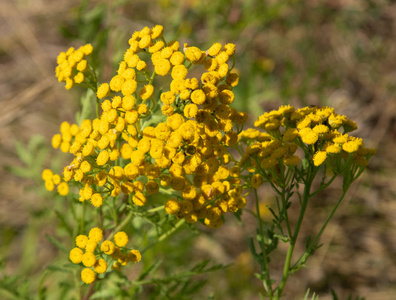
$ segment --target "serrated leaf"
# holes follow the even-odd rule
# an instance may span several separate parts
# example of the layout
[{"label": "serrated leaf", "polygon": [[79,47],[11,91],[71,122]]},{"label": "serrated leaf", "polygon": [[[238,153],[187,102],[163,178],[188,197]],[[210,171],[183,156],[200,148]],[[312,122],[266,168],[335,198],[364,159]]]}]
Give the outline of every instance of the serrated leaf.
[{"label": "serrated leaf", "polygon": [[196,265],[192,268],[191,267],[191,271],[195,272],[199,272],[203,270],[210,261],[211,260],[205,260],[201,262]]}]

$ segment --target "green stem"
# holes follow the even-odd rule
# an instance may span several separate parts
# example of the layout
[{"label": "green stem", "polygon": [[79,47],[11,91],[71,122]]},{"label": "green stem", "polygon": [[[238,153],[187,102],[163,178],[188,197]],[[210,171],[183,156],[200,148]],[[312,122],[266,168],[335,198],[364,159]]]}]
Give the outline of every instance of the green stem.
[{"label": "green stem", "polygon": [[130,211],[126,218],[119,224],[107,238],[107,240],[111,240],[115,234],[115,233],[120,231],[129,223],[132,218],[134,214],[134,212],[132,211]]},{"label": "green stem", "polygon": [[304,189],[302,205],[297,223],[294,232],[293,236],[291,238],[289,247],[286,258],[281,281],[277,289],[276,295],[275,299],[279,299],[282,294],[284,288],[289,277],[291,268],[290,268],[292,256],[299,232],[305,213],[308,203],[310,196],[310,191],[314,175],[317,173],[313,170],[311,168],[309,173],[308,171],[308,177]]},{"label": "green stem", "polygon": [[305,262],[307,258],[311,255],[311,251],[315,246],[319,240],[325,229],[335,213],[344,198],[346,194],[345,190],[340,198],[337,203],[332,210],[330,214],[321,228],[319,232],[315,237],[314,239],[305,252],[297,261],[293,266],[292,269],[298,266],[301,262]]},{"label": "green stem", "polygon": [[162,241],[168,237],[172,234],[180,227],[185,223],[185,218],[181,219],[176,223],[176,225],[169,230],[162,234],[155,242],[150,244],[144,248],[141,252],[142,254],[148,250],[150,248],[154,246],[158,243]]},{"label": "green stem", "polygon": [[148,213],[153,213],[159,211],[164,210],[164,205],[160,206],[159,206],[151,209],[146,212]]},{"label": "green stem", "polygon": [[86,205],[86,201],[83,201],[82,214],[80,221],[80,233],[83,234],[84,234],[85,228],[85,217]]},{"label": "green stem", "polygon": [[97,97],[96,106],[96,113],[98,119],[99,117],[99,113],[100,101]]},{"label": "green stem", "polygon": [[273,293],[272,284],[269,270],[268,261],[267,262],[268,255],[266,250],[266,246],[264,243],[264,235],[263,226],[260,213],[258,196],[257,191],[257,189],[254,189],[254,192],[256,203],[257,218],[259,223],[259,230],[261,238],[260,242],[259,240],[260,247],[262,251],[262,256],[261,265],[262,271],[265,275],[265,279],[263,282],[264,287],[270,299],[272,299]]}]

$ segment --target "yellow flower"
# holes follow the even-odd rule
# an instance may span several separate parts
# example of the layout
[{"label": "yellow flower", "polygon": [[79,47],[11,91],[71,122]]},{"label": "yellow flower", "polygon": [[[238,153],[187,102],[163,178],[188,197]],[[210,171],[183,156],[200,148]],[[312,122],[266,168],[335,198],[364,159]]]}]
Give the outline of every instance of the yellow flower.
[{"label": "yellow flower", "polygon": [[136,80],[132,79],[127,79],[122,85],[121,91],[124,96],[128,95],[132,95],[136,90],[137,88],[137,84]]},{"label": "yellow flower", "polygon": [[234,87],[238,85],[239,81],[239,75],[236,73],[229,73],[226,78],[226,82],[229,86]]},{"label": "yellow flower", "polygon": [[326,125],[320,124],[318,125],[317,125],[312,129],[313,131],[314,132],[318,134],[321,134],[326,133],[330,130],[329,129]]},{"label": "yellow flower", "polygon": [[161,100],[164,104],[168,105],[172,104],[175,100],[176,98],[173,92],[171,91],[167,91],[169,92],[165,92],[161,94],[160,98]]},{"label": "yellow flower", "polygon": [[100,228],[94,227],[96,228],[92,228],[89,233],[89,239],[90,239],[98,243],[102,240],[103,236],[103,232]]},{"label": "yellow flower", "polygon": [[77,64],[76,69],[81,72],[82,72],[86,71],[88,63],[87,64],[87,60],[82,60]]},{"label": "yellow flower", "polygon": [[160,51],[164,46],[164,42],[160,40],[157,41],[153,44],[155,45],[150,46],[149,49],[148,49],[150,53],[154,53]]},{"label": "yellow flower", "polygon": [[81,273],[81,277],[82,281],[86,283],[87,284],[92,284],[95,280],[96,277],[94,271],[89,268],[84,268]]},{"label": "yellow flower", "polygon": [[100,100],[101,99],[105,97],[109,94],[110,88],[109,90],[109,85],[106,83],[102,83],[98,88],[97,92],[97,96]]},{"label": "yellow flower", "polygon": [[47,191],[53,191],[55,187],[53,182],[52,179],[50,180],[46,180],[45,183],[45,187]]},{"label": "yellow flower", "polygon": [[140,104],[137,108],[138,114],[140,115],[148,113],[149,110],[147,105],[145,104]]},{"label": "yellow flower", "polygon": [[96,262],[96,255],[91,252],[86,252],[82,257],[82,262],[84,266],[88,267],[92,267]]},{"label": "yellow flower", "polygon": [[216,59],[208,57],[205,61],[204,64],[205,69],[208,71],[215,71],[217,69],[218,65],[217,61],[216,60]]},{"label": "yellow flower", "polygon": [[326,151],[318,151],[314,154],[313,159],[314,165],[317,166],[321,165],[326,159],[327,155]]},{"label": "yellow flower", "polygon": [[303,142],[309,145],[314,144],[318,139],[318,134],[313,131],[312,130],[311,128],[307,127],[305,127],[299,131],[300,136]]},{"label": "yellow flower", "polygon": [[140,71],[144,70],[147,66],[146,62],[142,60],[139,60],[136,66],[136,69]]},{"label": "yellow flower", "polygon": [[78,84],[82,83],[84,80],[84,74],[80,72],[78,72],[73,78],[74,82]]},{"label": "yellow flower", "polygon": [[109,153],[105,150],[104,150],[100,152],[96,160],[97,164],[100,166],[105,165],[109,160]]},{"label": "yellow flower", "polygon": [[180,203],[175,199],[169,199],[165,204],[165,211],[169,214],[173,215],[177,214],[180,210]]},{"label": "yellow flower", "polygon": [[186,105],[183,112],[186,118],[195,118],[198,112],[198,108],[196,104],[190,104]]},{"label": "yellow flower", "polygon": [[189,185],[185,187],[182,192],[182,196],[184,200],[192,201],[197,195],[197,190],[193,185]]},{"label": "yellow flower", "polygon": [[144,36],[143,36],[139,42],[139,48],[143,49],[147,47],[151,44],[151,37],[148,35]]},{"label": "yellow flower", "polygon": [[110,89],[116,92],[117,92],[121,91],[122,85],[123,85],[125,81],[124,77],[120,75],[117,75],[113,77],[110,82]]},{"label": "yellow flower", "polygon": [[82,52],[86,55],[90,55],[92,53],[93,49],[92,45],[91,44],[87,44],[82,47]]},{"label": "yellow flower", "polygon": [[99,207],[101,206],[103,202],[103,198],[102,197],[99,193],[96,193],[92,195],[91,200],[92,205],[96,206],[94,207]]},{"label": "yellow flower", "polygon": [[155,25],[151,30],[151,37],[152,39],[156,39],[161,37],[163,32],[163,26],[161,25]]},{"label": "yellow flower", "polygon": [[177,51],[175,52],[174,52],[170,58],[170,60],[171,64],[175,66],[177,65],[181,65],[184,61],[185,56],[184,55],[182,52],[178,51]]},{"label": "yellow flower", "polygon": [[121,232],[117,232],[114,236],[114,240],[116,245],[120,247],[125,247],[127,245],[128,241],[129,240],[127,234],[123,231],[119,231]]},{"label": "yellow flower", "polygon": [[55,134],[52,139],[52,147],[55,149],[59,148],[60,144],[61,146],[62,138],[60,134]]},{"label": "yellow flower", "polygon": [[217,71],[221,77],[225,77],[228,73],[229,69],[229,67],[227,63],[222,63],[224,64],[220,64],[217,70]]},{"label": "yellow flower", "polygon": [[51,180],[52,180],[54,174],[53,173],[50,169],[44,169],[42,173],[42,178],[44,181]]},{"label": "yellow flower", "polygon": [[65,182],[63,182],[59,184],[57,188],[58,192],[60,195],[64,196],[68,195],[69,191],[69,187],[67,183]]},{"label": "yellow flower", "polygon": [[197,62],[201,59],[202,55],[202,51],[199,48],[195,47],[188,47],[185,49],[185,53],[186,59],[192,62]]},{"label": "yellow flower", "polygon": [[146,202],[146,198],[143,193],[139,192],[135,192],[135,194],[132,198],[133,203],[139,206],[143,206]]},{"label": "yellow flower", "polygon": [[152,96],[154,89],[155,88],[151,85],[146,85],[140,90],[139,95],[142,100],[146,100],[150,98]]},{"label": "yellow flower", "polygon": [[297,166],[300,161],[300,159],[297,155],[293,155],[291,156],[285,156],[283,159],[284,164],[288,166]]},{"label": "yellow flower", "polygon": [[82,262],[82,258],[84,253],[83,252],[80,248],[74,248],[70,251],[69,256],[70,259],[73,263],[78,264]]},{"label": "yellow flower", "polygon": [[53,183],[57,185],[60,184],[61,180],[61,179],[60,175],[56,174],[54,174],[52,178]]},{"label": "yellow flower", "polygon": [[137,250],[131,250],[128,254],[128,259],[130,262],[135,263],[141,261],[142,255],[141,257],[141,253]]},{"label": "yellow flower", "polygon": [[171,116],[173,114],[174,110],[175,109],[171,106],[169,105],[165,105],[161,107],[162,114],[164,114],[166,116]]},{"label": "yellow flower", "polygon": [[155,63],[155,70],[156,74],[161,75],[159,76],[164,76],[168,74],[171,68],[171,64],[170,64],[169,60],[163,58],[159,58]]},{"label": "yellow flower", "polygon": [[229,57],[228,53],[224,51],[222,51],[216,55],[216,61],[217,61],[219,65],[226,63],[228,61]]},{"label": "yellow flower", "polygon": [[85,249],[86,245],[88,241],[88,237],[85,235],[78,235],[75,239],[75,240],[77,247],[82,248],[80,249]]},{"label": "yellow flower", "polygon": [[224,51],[230,56],[234,54],[235,50],[235,44],[231,43],[227,43],[224,47]]},{"label": "yellow flower", "polygon": [[107,240],[105,241],[101,244],[101,248],[100,248],[104,253],[109,255],[113,254],[115,250],[115,246],[113,242]]},{"label": "yellow flower", "polygon": [[149,195],[153,195],[159,192],[159,187],[158,183],[152,180],[149,180],[145,185],[145,190]]},{"label": "yellow flower", "polygon": [[173,53],[173,52],[172,48],[167,46],[168,47],[166,47],[161,50],[161,54],[162,58],[169,59]]},{"label": "yellow flower", "polygon": [[94,267],[95,272],[96,272],[100,274],[101,273],[105,273],[107,269],[108,266],[107,265],[106,261],[103,259],[98,259],[95,264]]},{"label": "yellow flower", "polygon": [[216,56],[221,50],[222,46],[220,43],[214,43],[207,51],[208,55],[212,56]]},{"label": "yellow flower", "polygon": [[191,101],[196,104],[199,105],[204,103],[206,99],[205,93],[200,89],[196,89],[198,90],[194,90],[191,94]]},{"label": "yellow flower", "polygon": [[88,240],[85,247],[85,251],[88,252],[92,252],[92,254],[95,250],[97,246],[97,243],[94,241],[90,239],[88,239]]},{"label": "yellow flower", "polygon": [[185,79],[187,75],[188,71],[186,67],[182,64],[181,64],[174,66],[171,73],[171,77],[174,79]]},{"label": "yellow flower", "polygon": [[235,96],[233,92],[231,90],[225,89],[218,94],[219,100],[222,104],[231,104],[234,100]]},{"label": "yellow flower", "polygon": [[283,141],[286,142],[290,142],[295,139],[298,135],[298,130],[295,128],[289,128],[284,132],[283,137]]}]

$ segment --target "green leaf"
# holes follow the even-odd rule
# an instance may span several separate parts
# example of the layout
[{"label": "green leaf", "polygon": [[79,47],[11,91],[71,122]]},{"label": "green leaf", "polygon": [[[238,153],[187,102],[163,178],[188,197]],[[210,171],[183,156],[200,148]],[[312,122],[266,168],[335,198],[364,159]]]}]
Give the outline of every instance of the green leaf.
[{"label": "green leaf", "polygon": [[140,281],[147,277],[150,273],[154,272],[160,266],[162,262],[162,260],[158,259],[160,260],[157,260],[146,270],[138,277],[137,281]]},{"label": "green leaf", "polygon": [[64,214],[63,214],[56,210],[55,213],[61,222],[63,226],[69,234],[71,238],[73,236],[73,232],[72,228],[68,225],[66,220],[65,219]]},{"label": "green leaf", "polygon": [[81,97],[81,111],[76,114],[76,120],[78,125],[81,125],[82,121],[90,117],[93,113],[92,108],[93,107],[96,100],[96,96],[92,90],[88,89],[86,93]]},{"label": "green leaf", "polygon": [[52,243],[55,247],[62,251],[62,252],[67,253],[69,252],[62,243],[57,240],[52,236],[48,234],[46,234],[46,237],[48,241]]},{"label": "green leaf", "polygon": [[331,295],[332,293],[333,300],[338,300],[338,298],[335,291],[333,290],[335,289],[331,289]]},{"label": "green leaf", "polygon": [[98,299],[105,298],[114,299],[115,296],[122,296],[123,292],[122,294],[121,289],[117,288],[108,288],[110,289],[101,290],[94,293],[90,298],[91,299]]}]

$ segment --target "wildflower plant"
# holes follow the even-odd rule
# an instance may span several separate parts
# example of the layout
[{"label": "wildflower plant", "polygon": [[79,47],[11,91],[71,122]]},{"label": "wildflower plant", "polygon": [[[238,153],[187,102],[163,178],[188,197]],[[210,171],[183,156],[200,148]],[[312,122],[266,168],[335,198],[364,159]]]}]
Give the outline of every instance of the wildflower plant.
[{"label": "wildflower plant", "polygon": [[[258,276],[263,282],[266,296],[277,300],[282,294],[289,275],[300,269],[318,246],[319,238],[350,186],[361,174],[375,150],[364,147],[361,139],[348,135],[357,125],[331,108],[306,107],[301,109],[285,106],[260,116],[252,128],[244,129],[248,115],[232,107],[235,97],[233,90],[238,84],[239,76],[233,69],[235,64],[235,45],[215,43],[207,50],[174,41],[165,41],[162,25],[151,28],[146,27],[132,34],[122,60],[109,82],[98,82],[99,75],[89,58],[94,49],[90,44],[60,53],[57,59],[56,76],[68,89],[78,86],[88,89],[94,97],[86,96],[85,105],[95,106],[96,116],[92,119],[80,113],[80,120],[76,124],[62,123],[59,132],[52,137],[52,147],[74,156],[59,175],[47,169],[41,174],[48,192],[57,189],[58,193],[83,208],[74,244],[69,253],[70,262],[80,266],[80,279],[88,285],[105,280],[111,273],[120,271],[123,266],[143,260],[145,251],[174,232],[185,223],[201,223],[213,230],[223,225],[226,213],[238,216],[246,205],[248,193],[253,193],[256,202],[258,227],[257,238],[258,252],[252,238],[251,249],[262,270]],[[309,200],[330,185],[338,175],[343,176],[343,193],[318,234],[307,243],[306,252],[292,264],[293,251]],[[146,243],[142,249],[129,248],[128,228],[135,218],[145,217],[156,231],[155,241]],[[270,184],[277,196],[277,209],[272,208],[273,225],[265,227],[259,213],[259,198],[257,190],[264,183]],[[289,244],[283,275],[278,284],[271,276],[269,266],[271,252],[275,250],[279,241]],[[301,206],[298,222],[292,225],[287,214],[295,194]],[[88,215],[92,218],[90,224],[97,222],[87,235],[85,223]],[[314,177],[323,176],[320,186],[312,191]],[[205,264],[198,268],[200,272],[208,271]]]}]

